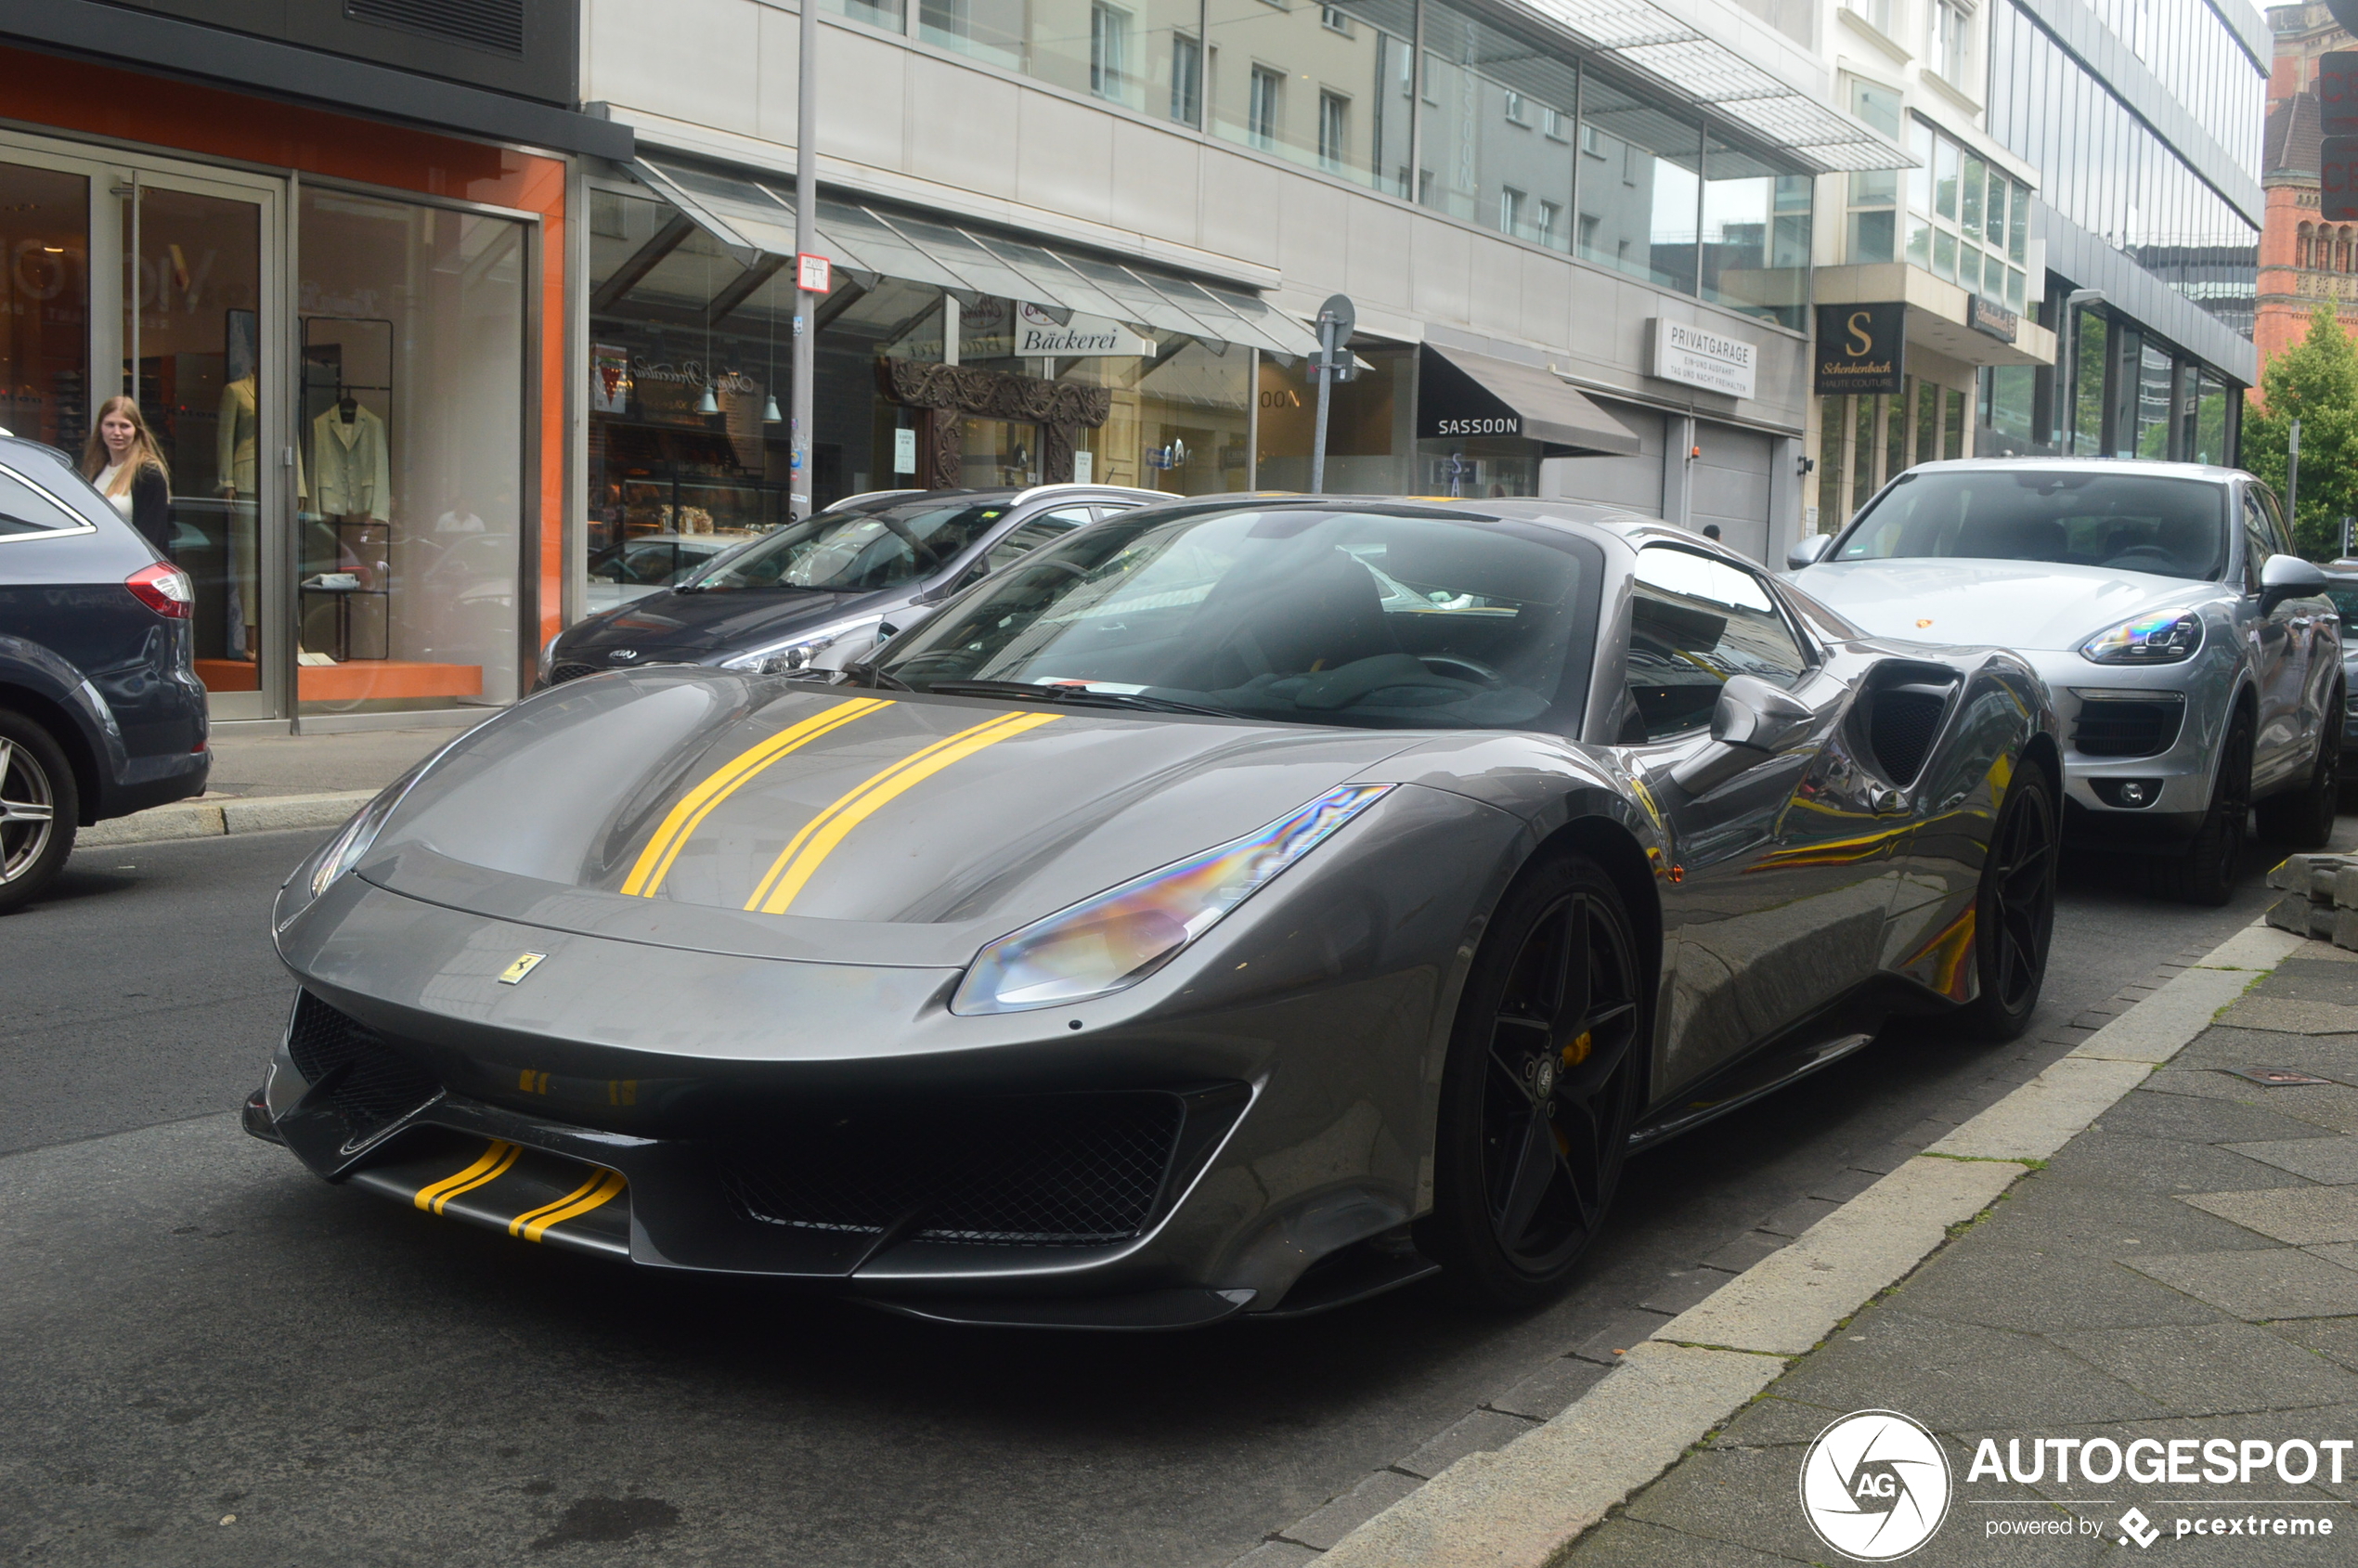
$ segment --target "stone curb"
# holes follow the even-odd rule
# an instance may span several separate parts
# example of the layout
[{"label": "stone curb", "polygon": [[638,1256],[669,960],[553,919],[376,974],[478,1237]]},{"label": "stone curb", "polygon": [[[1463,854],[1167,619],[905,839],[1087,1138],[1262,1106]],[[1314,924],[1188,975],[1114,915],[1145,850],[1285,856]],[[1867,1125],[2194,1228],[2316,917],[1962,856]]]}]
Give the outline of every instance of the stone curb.
[{"label": "stone curb", "polygon": [[271,796],[189,801],[159,807],[79,829],[75,841],[77,849],[254,833],[328,829],[340,826],[378,793],[372,789],[303,795]]},{"label": "stone curb", "polygon": [[2211,1023],[2252,981],[2306,941],[2257,923],[2222,944],[2041,1072],[1657,1330],[1562,1413],[1497,1450],[1470,1455],[1348,1534],[1317,1562],[1325,1568],[1547,1568],[1613,1510],[1658,1477],[1857,1311],[1944,1245],[1950,1227],[1983,1211],[2013,1183],[2086,1128]]}]

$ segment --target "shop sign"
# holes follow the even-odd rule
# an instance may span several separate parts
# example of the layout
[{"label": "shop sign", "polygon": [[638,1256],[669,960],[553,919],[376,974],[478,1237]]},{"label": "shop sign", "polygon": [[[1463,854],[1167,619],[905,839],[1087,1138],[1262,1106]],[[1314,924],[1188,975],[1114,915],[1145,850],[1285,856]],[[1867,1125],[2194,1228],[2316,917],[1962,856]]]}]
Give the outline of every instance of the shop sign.
[{"label": "shop sign", "polygon": [[1078,484],[1088,484],[1093,482],[1094,467],[1094,453],[1084,449],[1076,449],[1072,455],[1072,482]]},{"label": "shop sign", "polygon": [[1861,305],[1821,305],[1817,307],[1814,390],[1817,395],[1898,394],[1903,393],[1905,302]]},{"label": "shop sign", "polygon": [[2018,317],[2014,312],[1979,295],[1969,296],[1967,323],[1970,328],[2010,344],[2017,340]]},{"label": "shop sign", "polygon": [[1152,357],[1157,350],[1153,341],[1134,333],[1115,321],[1075,314],[1061,324],[1040,307],[1027,304],[1017,309],[1016,356]]},{"label": "shop sign", "polygon": [[1428,348],[1420,354],[1417,412],[1417,440],[1450,440],[1469,438],[1516,438],[1523,435],[1523,415],[1462,370]]},{"label": "shop sign", "polygon": [[913,474],[917,469],[917,431],[912,427],[894,430],[893,455],[893,473],[898,474]]},{"label": "shop sign", "polygon": [[1756,394],[1758,344],[1665,317],[1653,317],[1653,353],[1650,374],[1659,378],[1741,398],[1752,398]]}]

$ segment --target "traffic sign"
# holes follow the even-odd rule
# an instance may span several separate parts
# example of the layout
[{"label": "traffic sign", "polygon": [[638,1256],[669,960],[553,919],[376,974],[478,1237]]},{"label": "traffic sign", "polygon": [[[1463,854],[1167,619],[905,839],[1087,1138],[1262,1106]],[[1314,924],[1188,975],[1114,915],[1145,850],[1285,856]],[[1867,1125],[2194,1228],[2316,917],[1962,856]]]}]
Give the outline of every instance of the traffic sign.
[{"label": "traffic sign", "polygon": [[823,294],[831,292],[831,260],[828,256],[808,253],[798,253],[797,257],[797,286],[801,292]]},{"label": "traffic sign", "polygon": [[2321,129],[2326,136],[2358,135],[2358,51],[2338,49],[2320,56],[2316,92],[2320,109]]},{"label": "traffic sign", "polygon": [[2358,134],[2324,136],[2320,155],[2320,216],[2327,222],[2358,222]]}]

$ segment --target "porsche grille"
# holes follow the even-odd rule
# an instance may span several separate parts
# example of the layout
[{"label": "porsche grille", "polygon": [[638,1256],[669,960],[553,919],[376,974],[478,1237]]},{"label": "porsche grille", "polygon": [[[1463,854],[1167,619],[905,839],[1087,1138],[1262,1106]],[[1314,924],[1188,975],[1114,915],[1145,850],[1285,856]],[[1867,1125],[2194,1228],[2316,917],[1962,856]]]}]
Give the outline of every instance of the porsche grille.
[{"label": "porsche grille", "polygon": [[722,1181],[739,1210],[763,1223],[949,1243],[1074,1246],[1117,1242],[1135,1237],[1154,1212],[1181,1126],[1180,1101],[1163,1093],[1043,1095],[911,1107],[862,1106],[778,1128],[759,1145],[734,1143],[721,1156]]},{"label": "porsche grille", "polygon": [[434,1076],[393,1051],[372,1030],[304,991],[299,996],[288,1033],[288,1051],[298,1071],[315,1087],[323,1086],[330,1103],[347,1124],[347,1146],[356,1145],[414,1111],[442,1090]]}]

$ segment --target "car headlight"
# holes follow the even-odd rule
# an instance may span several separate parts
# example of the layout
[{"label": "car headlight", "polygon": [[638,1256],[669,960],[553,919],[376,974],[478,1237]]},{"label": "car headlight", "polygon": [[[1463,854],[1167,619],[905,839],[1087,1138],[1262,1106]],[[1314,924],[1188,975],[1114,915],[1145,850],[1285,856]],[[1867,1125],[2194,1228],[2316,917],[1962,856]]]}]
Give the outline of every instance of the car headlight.
[{"label": "car headlight", "polygon": [[309,879],[310,897],[316,899],[362,858],[401,801],[433,763],[431,757],[407,772],[358,811],[317,858]]},{"label": "car headlight", "polygon": [[1237,905],[1389,790],[1390,784],[1347,784],[1330,791],[1259,831],[1118,886],[990,943],[981,951],[952,1001],[952,1012],[964,1015],[1012,1012],[1099,997],[1138,982],[1160,968]]},{"label": "car headlight", "polygon": [[2078,651],[2092,662],[2115,665],[2154,665],[2182,662],[2192,657],[2200,648],[2204,635],[2201,616],[2194,612],[2164,613],[2125,621],[2088,640]]},{"label": "car headlight", "polygon": [[879,618],[871,616],[823,627],[741,653],[720,662],[719,667],[773,674],[790,673],[809,667],[821,653],[848,635],[877,626]]}]

